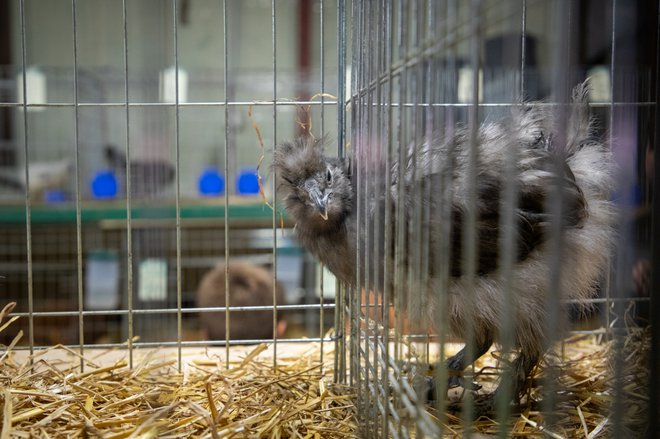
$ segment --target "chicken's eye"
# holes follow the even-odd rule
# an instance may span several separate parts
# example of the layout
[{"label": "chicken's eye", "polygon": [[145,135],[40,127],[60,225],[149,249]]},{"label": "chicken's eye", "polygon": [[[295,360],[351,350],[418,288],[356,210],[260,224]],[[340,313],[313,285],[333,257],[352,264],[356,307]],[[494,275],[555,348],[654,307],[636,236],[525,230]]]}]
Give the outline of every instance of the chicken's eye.
[{"label": "chicken's eye", "polygon": [[331,184],[332,182],[332,174],[330,169],[328,168],[326,172],[326,179],[328,184]]}]

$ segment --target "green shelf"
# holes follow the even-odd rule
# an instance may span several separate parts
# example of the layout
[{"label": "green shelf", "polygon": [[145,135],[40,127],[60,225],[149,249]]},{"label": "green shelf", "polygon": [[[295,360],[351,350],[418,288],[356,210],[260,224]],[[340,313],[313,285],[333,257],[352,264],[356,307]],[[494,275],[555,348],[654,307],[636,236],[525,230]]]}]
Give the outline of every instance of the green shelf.
[{"label": "green shelf", "polygon": [[[230,199],[228,207],[228,218],[232,221],[267,221],[272,218],[272,210],[261,199]],[[82,222],[92,222],[104,220],[125,220],[127,216],[127,210],[125,200],[102,202],[96,201],[82,202],[81,217]],[[42,204],[31,206],[30,211],[31,223],[63,223],[76,221],[76,211],[75,204],[68,203],[64,205],[46,205]],[[205,200],[180,202],[180,213],[181,219],[224,219],[225,211],[224,201],[220,199],[212,203]],[[161,201],[148,203],[140,201],[133,201],[131,208],[131,218],[137,220],[152,220],[175,219],[176,211],[174,203]],[[25,204],[0,204],[0,223],[11,223],[26,224],[26,211]],[[280,213],[284,210],[278,209],[278,222]]]}]

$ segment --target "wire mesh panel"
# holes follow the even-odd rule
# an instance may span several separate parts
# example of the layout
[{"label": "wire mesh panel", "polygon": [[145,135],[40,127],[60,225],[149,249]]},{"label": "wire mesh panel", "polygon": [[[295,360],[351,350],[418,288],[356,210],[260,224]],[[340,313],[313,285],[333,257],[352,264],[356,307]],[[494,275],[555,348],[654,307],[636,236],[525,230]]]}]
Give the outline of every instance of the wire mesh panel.
[{"label": "wire mesh panel", "polygon": [[[650,435],[647,397],[630,395],[625,386],[635,387],[648,396],[648,375],[631,372],[630,356],[640,359],[636,371],[644,370],[650,339],[648,334],[650,290],[640,286],[641,264],[653,263],[647,246],[651,239],[649,194],[653,192],[652,147],[655,127],[657,47],[657,2],[644,2],[446,1],[354,1],[350,10],[352,49],[350,64],[350,156],[353,161],[354,218],[357,230],[355,279],[348,291],[350,331],[347,351],[364,437],[432,437],[475,433],[496,434],[549,434],[557,437],[608,434],[614,437]],[[582,364],[571,356],[578,339],[607,352],[598,360],[607,379],[598,396],[582,396],[566,378],[578,376],[581,365],[592,363],[585,353]],[[583,417],[587,405],[606,394],[599,417]],[[633,334],[647,334],[636,354],[627,350]],[[645,31],[649,40],[637,39]]]},{"label": "wire mesh panel", "polygon": [[[269,342],[276,346],[278,338],[301,343],[320,341],[323,353],[334,316],[334,282],[323,278],[316,263],[294,240],[291,222],[280,207],[270,166],[273,151],[280,140],[293,137],[305,127],[321,138],[337,125],[337,2],[242,2],[197,0],[147,1],[67,1],[14,0],[2,5],[10,24],[0,37],[11,56],[3,61],[0,110],[2,117],[0,177],[0,222],[0,302],[17,301],[15,314],[26,335],[16,347],[32,350],[58,344],[77,347],[82,355],[87,347],[127,347],[132,362],[133,347],[176,346],[180,368],[182,346],[227,346],[225,361],[230,361],[229,345]],[[8,346],[14,336],[4,332],[2,342]],[[250,290],[253,296],[239,297],[240,288]]]},{"label": "wire mesh panel", "polygon": [[[190,437],[314,435],[335,425],[349,434],[355,429],[348,396],[334,391],[332,353],[335,282],[293,237],[294,222],[284,212],[276,191],[276,172],[270,168],[278,143],[305,131],[321,138],[342,126],[344,65],[339,68],[337,30],[340,5],[335,1],[102,0],[13,0],[0,4],[0,57],[0,316],[1,436],[20,435],[49,437],[127,435]],[[66,387],[84,392],[61,399],[68,402],[88,394],[86,416],[74,404],[37,406]]]}]

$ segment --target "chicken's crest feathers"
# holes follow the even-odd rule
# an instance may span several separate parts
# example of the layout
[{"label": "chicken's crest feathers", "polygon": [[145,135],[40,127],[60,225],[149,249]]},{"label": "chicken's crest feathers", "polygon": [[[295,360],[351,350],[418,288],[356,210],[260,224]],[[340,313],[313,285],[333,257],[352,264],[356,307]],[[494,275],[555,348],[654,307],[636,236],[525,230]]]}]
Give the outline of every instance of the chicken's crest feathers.
[{"label": "chicken's crest feathers", "polygon": [[281,179],[285,182],[292,184],[297,184],[317,172],[325,168],[326,164],[326,160],[323,154],[324,150],[324,139],[317,139],[311,136],[302,136],[292,141],[282,143],[275,149],[273,159],[272,167],[278,172]]}]

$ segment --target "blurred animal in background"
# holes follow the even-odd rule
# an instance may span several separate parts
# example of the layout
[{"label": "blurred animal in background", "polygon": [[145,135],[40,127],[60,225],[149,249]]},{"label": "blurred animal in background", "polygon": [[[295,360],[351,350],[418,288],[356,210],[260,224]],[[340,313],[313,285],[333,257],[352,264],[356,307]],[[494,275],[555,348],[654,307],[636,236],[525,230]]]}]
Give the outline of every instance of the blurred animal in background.
[{"label": "blurred animal in background", "polygon": [[[29,185],[29,190],[31,195],[38,199],[43,198],[43,194],[49,190],[64,189],[72,175],[74,167],[71,159],[63,159],[54,161],[32,162],[28,163]],[[0,185],[8,188],[12,190],[23,192],[27,186],[24,169],[19,167],[19,169],[14,168],[6,170],[0,170]]]},{"label": "blurred animal in background", "polygon": [[[231,262],[228,266],[229,306],[233,307],[254,306],[273,306],[273,275],[271,271],[255,265],[243,262]],[[229,327],[229,335],[230,339],[249,340],[273,339],[273,310],[263,310],[230,312]],[[197,296],[197,307],[224,307],[226,303],[225,298],[225,287],[226,271],[225,264],[221,263],[205,274],[198,287]],[[219,312],[204,312],[200,313],[201,328],[205,339],[214,340],[223,340],[227,337],[225,311]],[[285,289],[280,282],[275,282],[275,290],[277,305],[285,305]],[[278,310],[277,319],[277,336],[281,337],[286,329],[286,320],[283,312]]]},{"label": "blurred animal in background", "polygon": [[[549,340],[546,336],[549,304],[560,293],[551,289],[553,247],[550,242],[554,230],[561,230],[564,240],[556,260],[559,264],[561,297],[582,303],[591,296],[604,271],[613,242],[613,204],[609,201],[613,186],[613,162],[608,148],[592,137],[590,110],[587,103],[588,86],[586,82],[575,88],[562,136],[556,135],[560,122],[555,107],[530,103],[512,108],[510,117],[481,125],[476,135],[478,152],[476,166],[476,219],[477,249],[474,290],[469,294],[464,281],[463,232],[468,206],[470,130],[459,125],[449,138],[436,132],[413,152],[412,146],[404,163],[395,162],[391,168],[393,216],[402,204],[406,231],[420,200],[430,211],[428,282],[412,295],[429,294],[429,299],[418,303],[432,303],[427,309],[431,323],[435,319],[433,302],[441,288],[441,267],[449,263],[448,320],[451,334],[465,339],[469,320],[472,325],[474,338],[470,357],[466,347],[447,361],[450,387],[458,386],[463,369],[485,353],[500,336],[505,322],[513,322],[513,342],[519,353],[512,364],[515,400],[526,391],[529,375],[547,348]],[[343,160],[324,156],[322,140],[306,136],[279,146],[274,153],[273,165],[278,177],[278,190],[288,213],[296,223],[295,229],[302,244],[344,282],[355,285],[356,243],[373,230],[356,234],[356,202],[349,168]],[[515,238],[515,263],[509,280],[513,302],[506,302],[503,279],[497,274],[500,261],[500,221],[505,178],[513,178],[518,192],[514,214]],[[394,273],[394,251],[389,250],[389,258],[377,257],[371,263],[384,259],[384,273]],[[447,261],[437,252],[448,239],[451,260]],[[508,177],[506,161],[515,154],[515,172]],[[422,200],[416,196],[424,188],[430,188],[431,198]],[[409,261],[404,257],[405,273],[409,273]],[[367,206],[384,205],[366,199]],[[396,249],[408,255],[412,248]],[[450,237],[443,234],[444,230],[451,230]],[[384,215],[372,209],[371,215]],[[404,167],[400,181],[399,166]]]},{"label": "blurred animal in background", "polygon": [[[173,182],[175,178],[175,168],[173,164],[163,159],[154,159],[132,158],[130,163],[131,185],[131,196],[140,197],[145,197],[157,195],[163,191],[165,187]],[[111,145],[107,145],[104,149],[105,158],[120,182],[126,182],[126,176],[127,162],[125,154]]]}]

